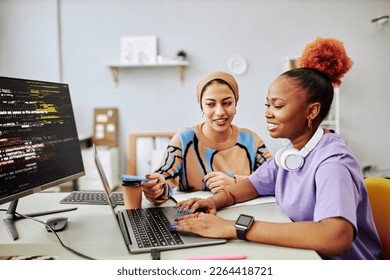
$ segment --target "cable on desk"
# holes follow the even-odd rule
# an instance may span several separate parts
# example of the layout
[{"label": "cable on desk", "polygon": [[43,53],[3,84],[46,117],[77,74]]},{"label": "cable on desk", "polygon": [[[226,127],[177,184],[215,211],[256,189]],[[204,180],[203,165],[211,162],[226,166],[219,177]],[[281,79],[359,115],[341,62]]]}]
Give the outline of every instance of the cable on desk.
[{"label": "cable on desk", "polygon": [[64,244],[59,236],[55,230],[49,225],[45,222],[38,219],[21,214],[17,212],[15,212],[16,215],[21,217],[35,221],[40,223],[48,227],[56,236],[60,243],[64,248],[70,252],[83,258],[91,260],[95,260],[95,259],[79,252],[71,248]]}]

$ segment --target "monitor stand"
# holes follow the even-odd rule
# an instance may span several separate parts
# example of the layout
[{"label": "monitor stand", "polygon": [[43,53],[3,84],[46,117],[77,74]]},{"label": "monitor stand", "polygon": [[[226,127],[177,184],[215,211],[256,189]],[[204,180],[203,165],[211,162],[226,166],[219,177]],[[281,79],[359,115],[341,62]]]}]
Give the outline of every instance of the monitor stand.
[{"label": "monitor stand", "polygon": [[[19,236],[15,226],[15,221],[20,219],[24,219],[25,217],[17,215],[16,210],[18,202],[18,198],[17,200],[12,201],[9,206],[5,216],[3,219],[4,224],[6,228],[11,236],[12,239],[15,240],[19,238]],[[24,214],[24,216],[31,217],[35,217],[44,215],[48,215],[52,214],[65,212],[70,211],[77,210],[77,207],[73,207],[75,208],[70,208],[54,210],[41,212],[32,213],[28,214]]]}]

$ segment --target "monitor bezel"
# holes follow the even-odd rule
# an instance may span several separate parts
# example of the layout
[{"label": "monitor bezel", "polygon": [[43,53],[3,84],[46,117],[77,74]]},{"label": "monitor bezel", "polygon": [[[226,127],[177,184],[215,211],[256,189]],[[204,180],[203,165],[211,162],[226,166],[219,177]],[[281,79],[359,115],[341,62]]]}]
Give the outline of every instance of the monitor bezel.
[{"label": "monitor bezel", "polygon": [[0,205],[4,204],[23,197],[37,193],[52,187],[56,187],[61,184],[69,182],[77,179],[85,175],[85,170],[82,172],[76,173],[70,176],[66,177],[41,185],[34,187],[30,189],[1,198],[0,199]]}]

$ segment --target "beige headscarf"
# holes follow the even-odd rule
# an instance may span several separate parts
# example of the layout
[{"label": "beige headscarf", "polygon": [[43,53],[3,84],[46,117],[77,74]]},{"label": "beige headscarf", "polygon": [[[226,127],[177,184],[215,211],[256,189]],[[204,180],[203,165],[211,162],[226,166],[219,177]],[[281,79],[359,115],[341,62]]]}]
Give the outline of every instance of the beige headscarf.
[{"label": "beige headscarf", "polygon": [[198,84],[196,93],[197,95],[197,99],[201,106],[202,107],[201,103],[202,93],[206,84],[207,84],[211,81],[216,79],[220,79],[224,81],[229,85],[232,90],[235,97],[236,104],[237,104],[239,97],[239,92],[237,83],[234,77],[231,75],[225,72],[219,71],[216,71],[208,73],[207,74],[203,76]]}]

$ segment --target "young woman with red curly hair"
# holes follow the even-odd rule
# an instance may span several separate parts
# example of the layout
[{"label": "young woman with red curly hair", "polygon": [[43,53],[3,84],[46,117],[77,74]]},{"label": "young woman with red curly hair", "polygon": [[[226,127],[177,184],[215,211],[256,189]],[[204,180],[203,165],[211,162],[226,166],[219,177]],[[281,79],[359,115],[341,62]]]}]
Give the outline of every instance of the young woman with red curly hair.
[{"label": "young woman with red curly hair", "polygon": [[[175,230],[189,231],[208,237],[238,238],[251,241],[283,246],[316,250],[323,259],[380,259],[381,244],[373,222],[370,206],[360,167],[350,148],[342,141],[336,132],[319,127],[329,112],[334,92],[334,87],[341,84],[341,77],[352,67],[352,62],[346,53],[342,43],[334,38],[318,38],[307,46],[300,58],[300,68],[287,71],[274,80],[267,91],[265,116],[269,133],[273,138],[287,138],[291,142],[289,146],[281,149],[276,153],[275,157],[261,166],[247,179],[219,190],[212,196],[206,199],[193,198],[176,204],[182,213],[185,208],[190,214],[200,208],[207,214],[197,215],[189,214],[180,219],[171,227]],[[251,223],[251,217],[246,217],[243,222],[247,226],[244,231],[236,231],[235,221],[223,219],[215,215],[216,209],[263,196],[275,196],[277,203],[294,223],[274,223],[257,220]]]}]

